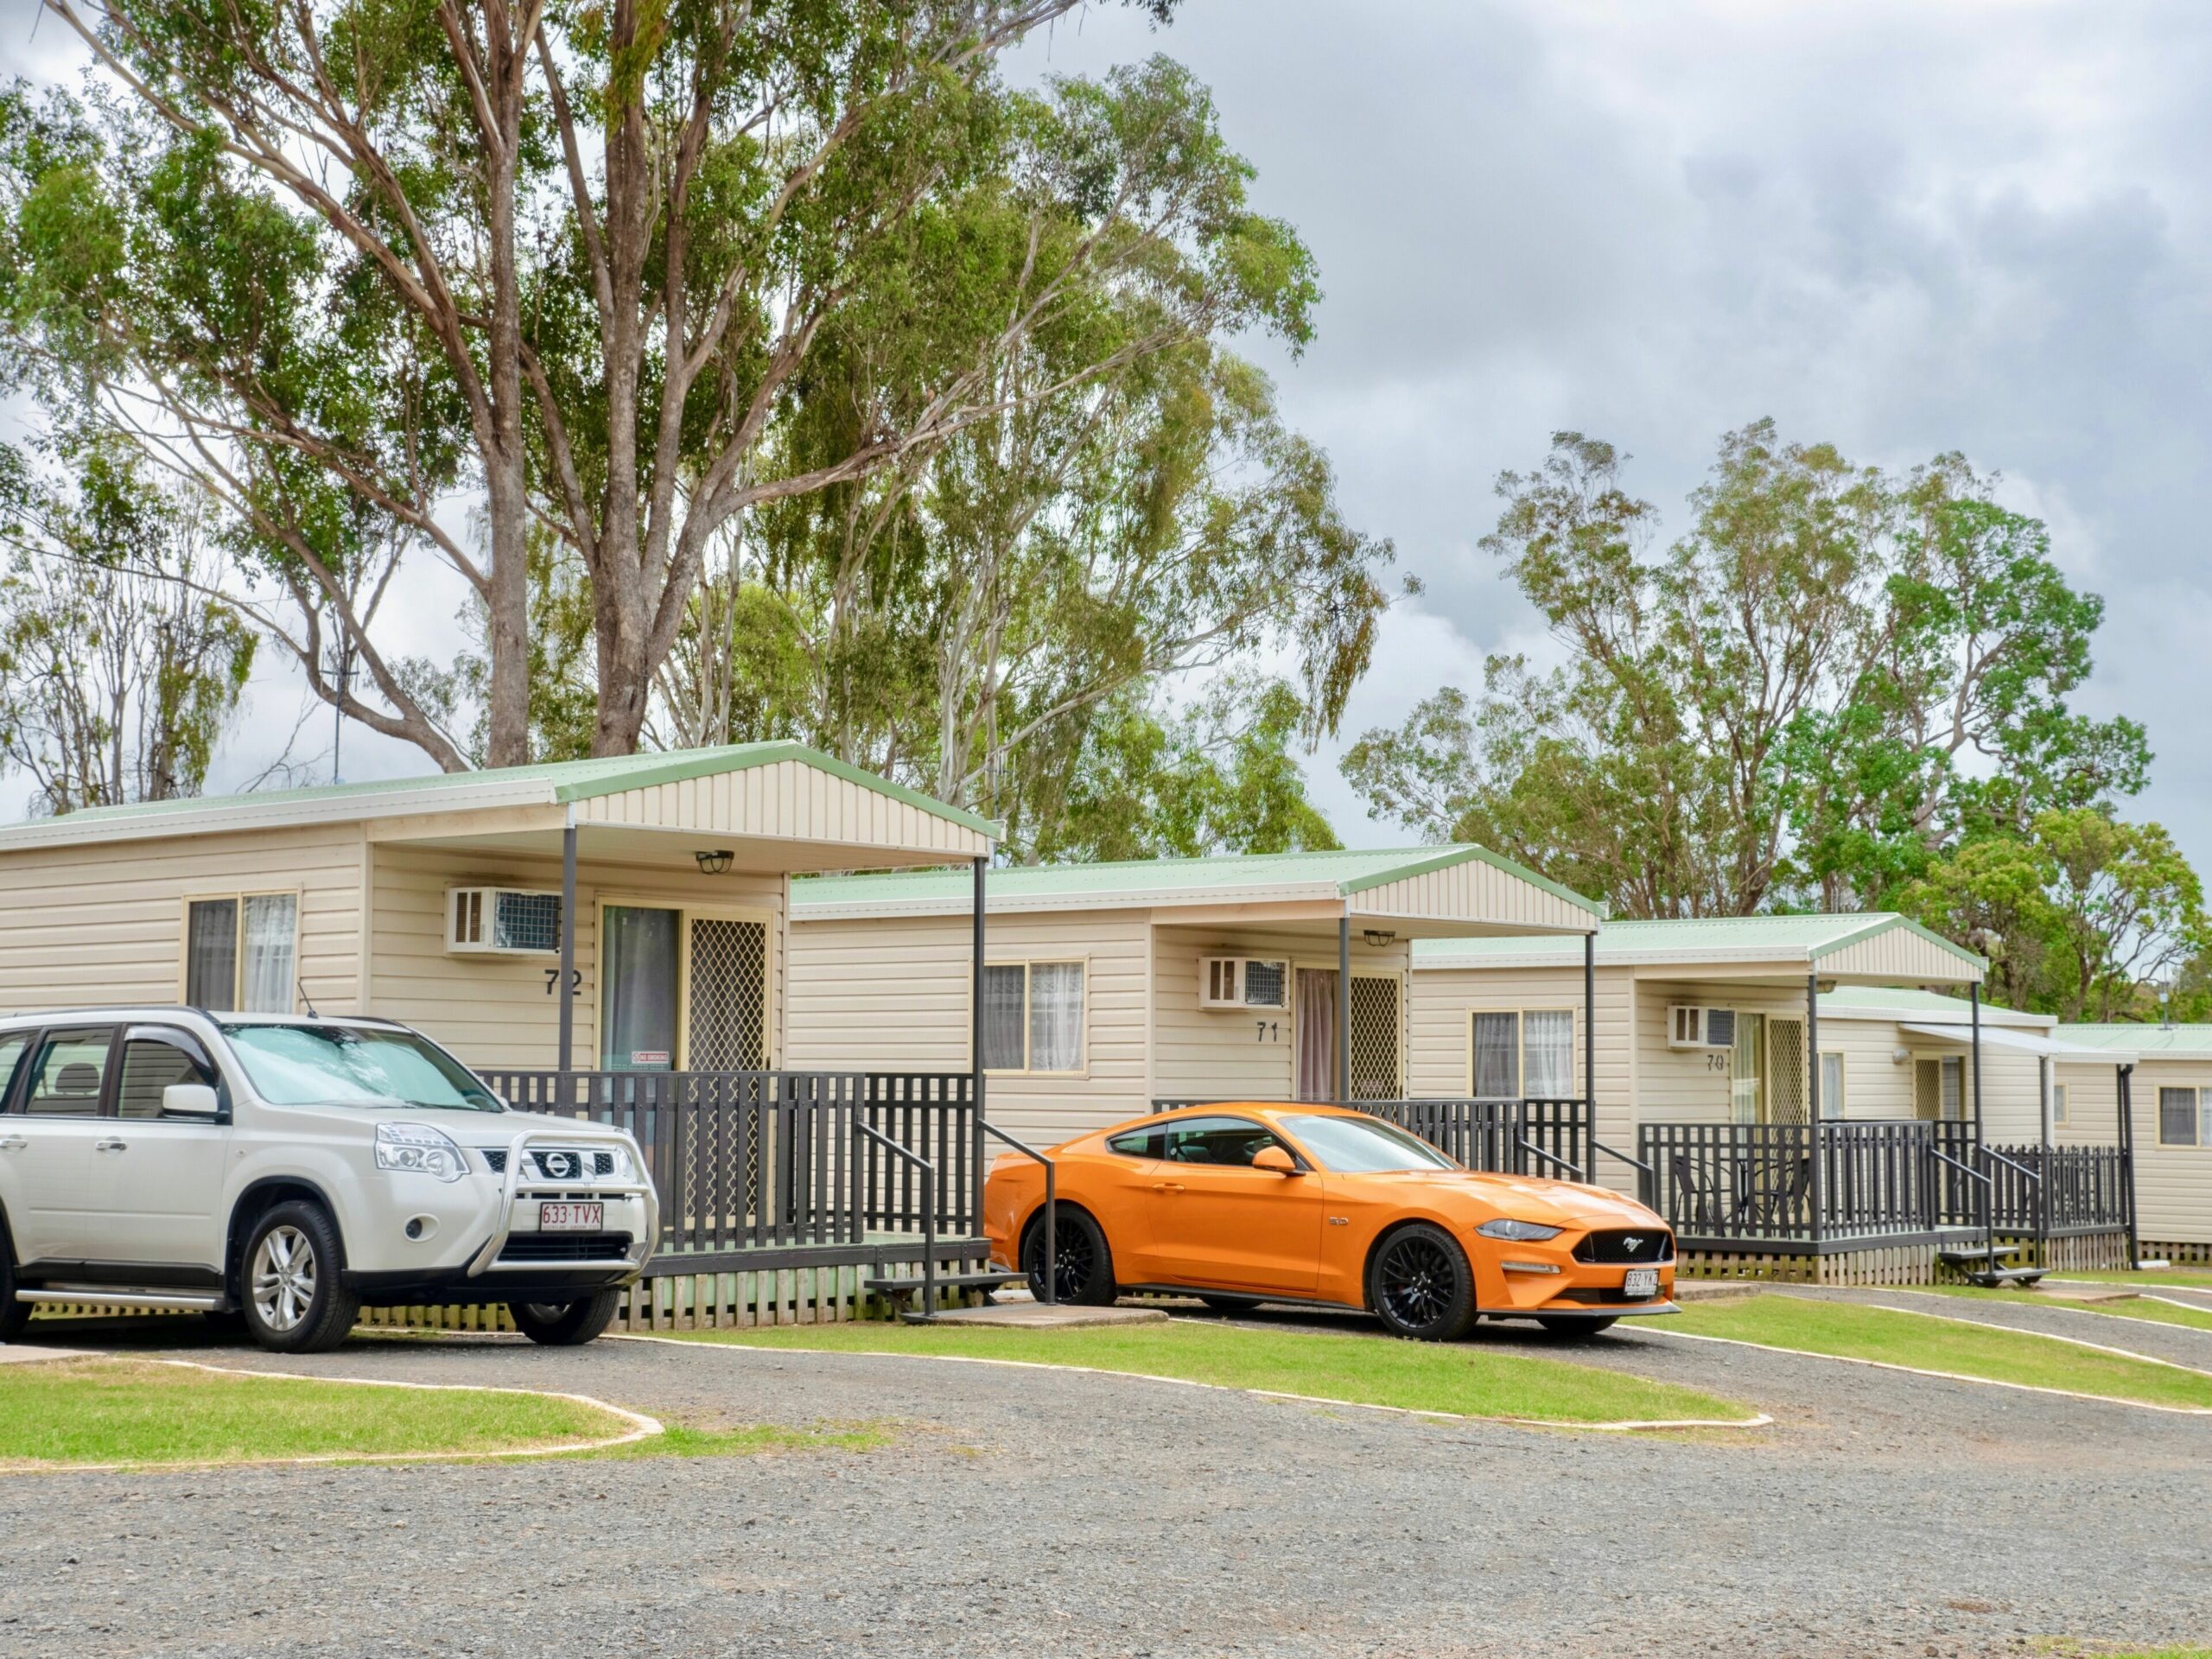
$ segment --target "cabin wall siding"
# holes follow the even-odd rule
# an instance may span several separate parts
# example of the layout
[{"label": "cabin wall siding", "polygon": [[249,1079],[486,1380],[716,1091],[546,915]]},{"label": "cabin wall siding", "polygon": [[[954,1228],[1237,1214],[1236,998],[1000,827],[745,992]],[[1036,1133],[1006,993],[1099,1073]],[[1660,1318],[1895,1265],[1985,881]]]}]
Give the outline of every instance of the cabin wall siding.
[{"label": "cabin wall siding", "polygon": [[[562,868],[558,858],[483,854],[385,842],[373,847],[371,1013],[413,1025],[440,1040],[473,1066],[551,1069],[558,1064],[558,996],[549,989],[548,970],[557,966],[556,957],[453,955],[444,950],[446,893],[455,887],[501,886],[559,891]],[[588,859],[579,861],[575,924],[575,1063],[582,1069],[597,1065],[601,976],[598,957],[599,906],[608,898],[760,912],[769,923],[769,1040],[772,1058],[783,1049],[777,988],[785,973],[784,877],[734,873],[712,878],[670,868],[622,865]]]},{"label": "cabin wall siding", "polygon": [[185,900],[246,892],[298,892],[298,969],[308,1000],[324,1012],[359,1012],[363,838],[358,826],[348,823],[193,837],[138,838],[119,849],[93,841],[0,852],[0,1010],[13,1012],[124,1003],[171,1004],[181,1001]]},{"label": "cabin wall siding", "polygon": [[[2136,1065],[2131,1082],[2139,1237],[2152,1242],[2212,1243],[2212,1147],[2159,1145],[2158,1092],[2159,1086],[2212,1088],[2212,1061],[2145,1058]],[[2069,1084],[2069,1123],[2055,1131],[2055,1138],[2064,1143],[2111,1142],[2117,1115],[2117,1074],[2113,1064],[2063,1062],[2056,1067],[2057,1080]]]}]

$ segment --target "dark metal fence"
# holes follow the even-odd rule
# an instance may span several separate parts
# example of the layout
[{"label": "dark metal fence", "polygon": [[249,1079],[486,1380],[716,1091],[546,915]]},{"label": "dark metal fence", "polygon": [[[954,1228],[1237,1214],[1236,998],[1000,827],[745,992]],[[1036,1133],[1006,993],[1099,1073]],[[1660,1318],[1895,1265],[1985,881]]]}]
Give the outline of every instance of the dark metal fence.
[{"label": "dark metal fence", "polygon": [[[861,1246],[870,1235],[936,1233],[940,1238],[970,1238],[978,1230],[979,1149],[972,1077],[966,1073],[492,1071],[481,1073],[501,1096],[522,1109],[615,1125],[637,1138],[662,1205],[661,1271],[690,1273],[712,1267],[700,1258],[799,1246]],[[862,1124],[932,1166],[935,1192],[925,1217],[923,1173],[860,1130]]]},{"label": "dark metal fence", "polygon": [[[1590,1160],[1593,1143],[1587,1102],[1577,1099],[1511,1099],[1429,1098],[1342,1102],[1427,1140],[1467,1167],[1491,1172],[1592,1179]],[[1151,1103],[1156,1111],[1204,1105],[1234,1105],[1250,1102],[1159,1097]]]},{"label": "dark metal fence", "polygon": [[[1951,1121],[1827,1121],[1815,1130],[1805,1124],[1644,1123],[1639,1129],[1639,1156],[1651,1168],[1643,1183],[1644,1200],[1666,1217],[1685,1242],[1701,1246],[1806,1248],[1866,1241],[1896,1242],[1983,1229],[2046,1237],[2122,1230],[2127,1224],[2130,1159],[2120,1146],[1983,1147],[1971,1123]],[[1812,1206],[1815,1147],[1818,1147],[1821,1204],[1817,1229]]]}]

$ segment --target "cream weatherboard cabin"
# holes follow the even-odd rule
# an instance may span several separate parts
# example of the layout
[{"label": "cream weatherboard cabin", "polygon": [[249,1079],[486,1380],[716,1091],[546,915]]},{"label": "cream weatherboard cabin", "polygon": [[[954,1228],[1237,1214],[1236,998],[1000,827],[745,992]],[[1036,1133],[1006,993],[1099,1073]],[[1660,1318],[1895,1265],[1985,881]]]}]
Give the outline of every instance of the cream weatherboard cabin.
[{"label": "cream weatherboard cabin", "polygon": [[[978,1261],[982,1129],[970,1075],[931,1070],[894,1045],[870,1044],[869,1063],[897,1076],[859,1075],[845,1056],[812,1046],[825,1072],[791,1070],[786,1024],[791,876],[826,869],[958,864],[973,869],[994,853],[997,826],[791,743],[766,743],[89,810],[0,828],[0,1010],[188,1004],[217,1012],[374,1015],[405,1021],[448,1046],[518,1103],[622,1122],[645,1144],[665,1199],[663,1274],[690,1274],[696,1317],[746,1317],[805,1304],[809,1318],[849,1310],[856,1289],[849,1271],[793,1280],[790,1270],[912,1262],[926,1233],[950,1264]],[[916,1193],[924,1173],[937,1199],[925,1215]],[[646,1315],[667,1312],[666,1286]]]},{"label": "cream weatherboard cabin", "polygon": [[[1480,848],[1460,846],[1395,851],[1338,851],[991,869],[987,882],[988,938],[980,1024],[989,1116],[1021,1135],[1054,1143],[1173,1102],[1235,1099],[1399,1101],[1409,1068],[1408,976],[1414,942],[1483,936],[1548,942],[1579,957],[1602,919],[1597,905]],[[898,1054],[955,1071],[975,1061],[969,957],[975,889],[964,874],[918,873],[811,878],[794,884],[786,1027],[792,1065],[881,1064]]]},{"label": "cream weatherboard cabin", "polygon": [[[1427,940],[1412,950],[1409,1090],[1416,1095],[1513,1098],[1539,1075],[1592,1101],[1592,1177],[1650,1200],[1669,1217],[1698,1262],[1732,1270],[1879,1282],[1916,1281],[1997,1234],[2051,1262],[2109,1266],[2126,1259],[2132,1205],[2123,1125],[2113,1112],[2071,1139],[2050,1133],[2043,1105],[2058,1064],[2094,1064],[2108,1075],[2128,1056],[2097,1056],[2057,1035],[2051,1020],[1981,1005],[1982,959],[1897,915],[1856,913],[1610,923],[1597,938],[1593,963],[1554,940]],[[1586,1000],[1597,1025],[1592,1041],[1574,1029]],[[1566,1074],[1594,1056],[1595,1077]]]},{"label": "cream weatherboard cabin", "polygon": [[2131,1122],[2140,1249],[2144,1258],[2212,1263],[2212,1024],[2064,1024],[2056,1035],[2075,1048],[2098,1051],[2099,1058],[2063,1062],[2054,1070],[2056,1135],[2066,1144],[2101,1137],[2124,1103]]}]

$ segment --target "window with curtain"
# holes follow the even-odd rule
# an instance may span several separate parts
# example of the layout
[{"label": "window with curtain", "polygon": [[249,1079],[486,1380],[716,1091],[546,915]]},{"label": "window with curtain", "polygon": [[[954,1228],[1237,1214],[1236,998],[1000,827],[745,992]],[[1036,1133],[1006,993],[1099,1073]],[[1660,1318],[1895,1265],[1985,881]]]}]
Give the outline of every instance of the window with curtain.
[{"label": "window with curtain", "polygon": [[2204,1143],[2199,1096],[2205,1092],[2195,1088],[2161,1087],[2158,1091],[2159,1116],[2158,1133],[2159,1144],[2166,1146],[2197,1146]]},{"label": "window with curtain", "polygon": [[1820,1056],[1821,1115],[1824,1119],[1842,1119],[1845,1116],[1844,1075],[1844,1056],[1839,1052],[1824,1052]]},{"label": "window with curtain", "polygon": [[2055,1125],[2066,1125],[2069,1121],[2069,1085],[2064,1084],[2055,1084],[2052,1088],[2052,1103],[2053,1121]]},{"label": "window with curtain", "polygon": [[1522,1093],[1533,1099],[1565,1099],[1573,1096],[1575,1016],[1571,1011],[1562,1010],[1528,1011],[1522,1017],[1523,1065]]},{"label": "window with curtain", "polygon": [[1964,1064],[1962,1057],[1944,1057],[1941,1062],[1941,1116],[1944,1121],[1960,1121],[1963,1116],[1964,1090]]},{"label": "window with curtain", "polygon": [[185,1001],[192,1006],[225,1012],[290,1014],[294,1008],[298,980],[296,942],[298,897],[294,893],[281,893],[194,899],[188,903]]},{"label": "window with curtain", "polygon": [[1041,1073],[1079,1071],[1084,1066],[1084,966],[1082,963],[988,963],[983,973],[982,1061],[985,1071]]},{"label": "window with curtain", "polygon": [[1472,1095],[1478,1099],[1507,1099],[1519,1096],[1520,1016],[1515,1013],[1476,1013],[1472,1017]]}]

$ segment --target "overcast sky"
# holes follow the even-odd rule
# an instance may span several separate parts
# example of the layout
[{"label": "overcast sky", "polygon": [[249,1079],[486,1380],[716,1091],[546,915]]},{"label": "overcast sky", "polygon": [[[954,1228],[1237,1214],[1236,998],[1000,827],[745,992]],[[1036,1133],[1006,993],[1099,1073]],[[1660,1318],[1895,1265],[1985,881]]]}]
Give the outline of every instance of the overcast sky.
[{"label": "overcast sky", "polygon": [[[1157,50],[1179,57],[1215,88],[1225,130],[1257,167],[1257,204],[1295,223],[1318,256],[1326,295],[1315,344],[1298,363],[1268,356],[1290,417],[1333,455],[1349,514],[1427,585],[1389,620],[1374,672],[1354,696],[1344,734],[1395,720],[1440,683],[1473,683],[1485,651],[1540,643],[1532,613],[1496,581],[1476,542],[1494,523],[1493,475],[1540,459],[1554,429],[1601,435],[1632,455],[1627,481],[1676,523],[1723,430],[1770,415],[1790,439],[1833,441],[1857,461],[1900,467],[1958,448],[2052,526],[2059,562],[2109,605],[2088,707],[2144,720],[2158,758],[2139,814],[2164,820],[2200,868],[2212,868],[2212,685],[2203,644],[2212,634],[2212,482],[2198,462],[2212,435],[2211,5],[1985,3],[1479,3],[1475,0],[1185,0],[1174,27],[1155,33],[1119,6],[1100,6],[1023,50],[1016,73],[1088,73]],[[295,719],[291,689],[271,679],[226,770],[249,773]],[[29,40],[29,0],[0,0],[0,63],[52,72],[53,20]],[[1403,838],[1363,817],[1328,753],[1312,766],[1316,792],[1353,844]],[[417,769],[411,759],[349,735],[346,772]]]}]

